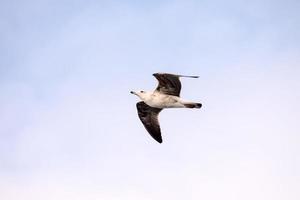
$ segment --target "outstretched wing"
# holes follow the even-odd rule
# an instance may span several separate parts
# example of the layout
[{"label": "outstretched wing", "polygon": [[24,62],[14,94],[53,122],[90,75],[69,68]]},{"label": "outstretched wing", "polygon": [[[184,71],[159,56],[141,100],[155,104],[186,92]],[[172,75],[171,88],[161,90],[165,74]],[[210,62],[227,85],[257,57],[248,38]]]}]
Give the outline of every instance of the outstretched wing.
[{"label": "outstretched wing", "polygon": [[165,94],[169,95],[178,96],[180,95],[181,87],[181,83],[179,79],[179,76],[177,75],[162,73],[156,73],[152,75],[157,79],[159,83],[156,89],[158,91]]},{"label": "outstretched wing", "polygon": [[156,73],[152,75],[157,79],[159,83],[156,89],[158,91],[165,94],[169,95],[178,96],[180,95],[181,87],[181,83],[179,79],[181,77],[187,77],[194,78],[198,78],[198,76],[189,76],[179,75],[164,73]]},{"label": "outstretched wing", "polygon": [[151,107],[146,104],[142,101],[136,104],[139,117],[144,126],[149,133],[157,142],[162,143],[162,140],[160,126],[158,120],[158,115],[162,109]]}]

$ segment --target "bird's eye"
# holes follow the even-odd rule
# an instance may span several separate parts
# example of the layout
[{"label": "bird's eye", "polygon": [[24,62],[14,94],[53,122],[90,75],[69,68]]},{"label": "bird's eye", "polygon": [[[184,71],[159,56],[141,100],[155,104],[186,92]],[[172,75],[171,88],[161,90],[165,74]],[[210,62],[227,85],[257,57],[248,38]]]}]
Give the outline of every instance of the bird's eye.
[{"label": "bird's eye", "polygon": [[139,91],[142,93],[144,93],[144,91]]}]

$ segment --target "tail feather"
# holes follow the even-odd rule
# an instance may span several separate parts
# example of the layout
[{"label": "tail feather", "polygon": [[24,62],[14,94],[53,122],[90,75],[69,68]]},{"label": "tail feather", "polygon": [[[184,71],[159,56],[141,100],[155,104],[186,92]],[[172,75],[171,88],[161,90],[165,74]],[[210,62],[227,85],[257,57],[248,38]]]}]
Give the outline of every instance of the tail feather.
[{"label": "tail feather", "polygon": [[200,103],[186,103],[183,105],[187,108],[198,108],[198,109],[202,107],[202,104]]}]

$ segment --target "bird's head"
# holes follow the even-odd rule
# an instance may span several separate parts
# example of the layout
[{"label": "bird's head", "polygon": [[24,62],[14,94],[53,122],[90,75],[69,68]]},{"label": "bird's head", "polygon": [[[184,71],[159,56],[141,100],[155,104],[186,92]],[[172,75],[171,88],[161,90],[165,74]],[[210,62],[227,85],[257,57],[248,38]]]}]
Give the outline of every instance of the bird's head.
[{"label": "bird's head", "polygon": [[140,91],[136,91],[138,92],[131,91],[130,93],[135,95],[139,97],[139,98],[143,100],[147,98],[148,94],[148,92],[142,90]]}]

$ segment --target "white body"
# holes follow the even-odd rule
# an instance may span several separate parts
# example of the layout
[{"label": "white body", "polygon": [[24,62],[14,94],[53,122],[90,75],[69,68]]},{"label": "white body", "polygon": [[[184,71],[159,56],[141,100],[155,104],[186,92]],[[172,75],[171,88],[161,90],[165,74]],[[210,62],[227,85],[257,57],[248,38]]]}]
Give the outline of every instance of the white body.
[{"label": "white body", "polygon": [[189,103],[193,103],[191,102],[187,102],[176,96],[163,94],[156,91],[152,92],[146,92],[143,91],[135,93],[138,97],[148,105],[152,107],[159,108],[185,108],[184,104]]}]

